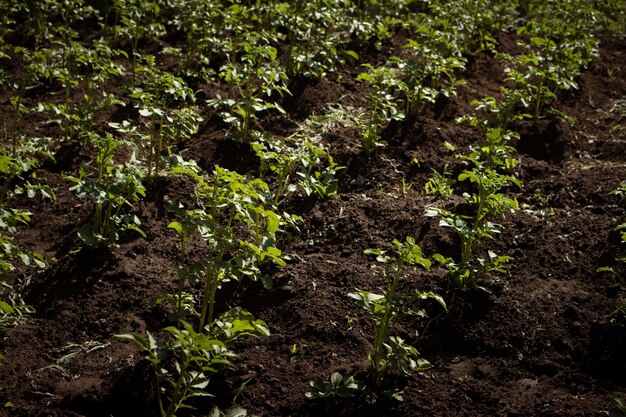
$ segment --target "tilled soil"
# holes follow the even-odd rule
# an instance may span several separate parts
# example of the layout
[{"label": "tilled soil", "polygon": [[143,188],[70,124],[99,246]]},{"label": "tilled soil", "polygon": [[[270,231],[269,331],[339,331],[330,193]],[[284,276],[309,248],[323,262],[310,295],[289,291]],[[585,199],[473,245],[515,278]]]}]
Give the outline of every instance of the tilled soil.
[{"label": "tilled soil", "polygon": [[[391,241],[412,235],[428,257],[436,253],[455,256],[459,243],[457,236],[423,214],[428,206],[455,208],[460,196],[437,198],[424,195],[423,186],[434,170],[455,172],[460,162],[442,144],[446,140],[462,152],[481,138],[481,132],[455,122],[455,118],[472,111],[470,100],[497,94],[503,75],[501,66],[486,52],[473,59],[458,94],[413,122],[393,122],[383,134],[389,145],[369,160],[362,155],[358,130],[344,127],[325,135],[335,160],[341,165],[339,194],[336,199],[290,198],[284,209],[303,218],[300,231],[282,242],[282,249],[292,260],[274,273],[275,288],[266,291],[258,282],[224,286],[219,307],[242,306],[270,325],[270,337],[239,340],[234,368],[225,370],[212,380],[208,390],[217,397],[197,404],[199,409],[189,415],[206,415],[214,402],[226,408],[232,400],[257,416],[603,416],[612,408],[611,396],[626,397],[626,332],[622,323],[613,323],[611,314],[624,291],[611,274],[595,272],[598,267],[614,264],[621,250],[615,226],[625,216],[616,196],[608,194],[626,179],[626,129],[623,115],[612,110],[616,100],[626,99],[626,40],[618,35],[600,34],[600,57],[578,77],[579,89],[562,95],[557,107],[575,119],[573,127],[560,120],[518,123],[521,190],[508,189],[523,208],[502,220],[503,232],[492,244],[496,252],[514,257],[507,274],[488,275],[483,283],[492,293],[450,291],[442,267],[411,272],[404,285],[440,293],[448,303],[448,313],[427,302],[428,319],[405,319],[392,329],[416,347],[434,367],[421,374],[397,376],[395,388],[402,390],[403,402],[367,391],[353,398],[307,399],[304,394],[313,378],[327,379],[335,371],[366,378],[373,334],[369,317],[346,295],[356,288],[376,291],[385,282],[379,265],[362,251],[371,247],[391,249]],[[114,335],[128,332],[155,333],[169,324],[167,311],[154,303],[156,298],[175,289],[179,239],[167,226],[174,217],[164,209],[163,196],[184,198],[186,183],[175,176],[165,176],[149,188],[148,197],[134,208],[148,236],[127,235],[116,249],[75,252],[81,246],[75,232],[89,217],[90,207],[75,197],[64,177],[90,159],[77,143],[61,147],[55,161],[44,164],[36,174],[57,192],[56,202],[23,199],[17,202],[35,213],[30,224],[20,228],[19,244],[43,254],[51,263],[49,270],[31,275],[22,290],[26,301],[37,310],[26,322],[8,332],[0,347],[5,356],[0,369],[0,400],[14,404],[0,413],[9,416],[156,416],[152,372],[138,348]],[[321,80],[296,80],[291,85],[293,96],[283,99],[289,118],[264,128],[283,133],[329,103],[365,106],[367,87],[354,79],[361,69],[348,67]],[[258,174],[258,159],[246,146],[232,141],[211,110],[205,110],[201,133],[184,145],[184,155],[209,170],[215,163],[243,173]],[[514,44],[512,35],[502,35],[501,44]],[[210,96],[212,86],[196,86]],[[6,104],[0,113],[9,118]]]}]

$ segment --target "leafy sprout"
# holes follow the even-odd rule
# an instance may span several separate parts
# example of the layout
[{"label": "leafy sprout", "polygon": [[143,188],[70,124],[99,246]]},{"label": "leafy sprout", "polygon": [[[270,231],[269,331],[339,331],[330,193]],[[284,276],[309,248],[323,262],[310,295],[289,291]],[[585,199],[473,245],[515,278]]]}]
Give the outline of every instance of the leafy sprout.
[{"label": "leafy sprout", "polygon": [[430,269],[431,261],[423,256],[421,249],[410,236],[403,242],[394,239],[396,250],[395,256],[387,255],[386,251],[375,249],[366,249],[365,254],[376,256],[377,261],[383,263],[386,268],[386,284],[383,294],[376,294],[361,289],[348,295],[357,301],[371,316],[374,333],[374,347],[368,358],[371,364],[370,382],[373,387],[378,388],[385,383],[385,376],[394,370],[400,370],[407,374],[411,372],[422,371],[430,367],[429,362],[420,357],[416,349],[400,337],[388,335],[393,322],[407,315],[426,316],[425,310],[415,307],[417,302],[430,298],[435,300],[445,309],[445,302],[441,297],[431,292],[422,292],[416,289],[411,293],[403,293],[399,291],[399,285],[401,280],[405,279],[410,267],[419,265],[426,270]]}]

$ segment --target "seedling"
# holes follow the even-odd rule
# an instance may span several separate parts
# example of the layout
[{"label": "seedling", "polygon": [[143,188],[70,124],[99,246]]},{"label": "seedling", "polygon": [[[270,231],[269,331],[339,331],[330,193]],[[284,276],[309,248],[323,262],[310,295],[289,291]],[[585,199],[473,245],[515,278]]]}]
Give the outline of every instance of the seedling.
[{"label": "seedling", "polygon": [[383,263],[386,269],[386,288],[382,295],[361,290],[348,294],[353,298],[371,315],[374,333],[374,350],[368,357],[371,364],[370,382],[373,388],[378,388],[383,385],[386,374],[394,370],[400,370],[406,373],[423,371],[431,366],[429,362],[420,357],[418,351],[399,337],[388,335],[392,323],[404,316],[411,315],[426,316],[425,310],[415,308],[417,302],[430,298],[435,300],[445,309],[446,305],[441,297],[431,292],[422,292],[417,289],[411,294],[402,293],[398,291],[400,281],[406,277],[410,267],[418,265],[429,271],[432,262],[423,256],[421,249],[411,237],[407,237],[404,243],[394,239],[396,253],[393,257],[378,249],[368,249],[364,253],[377,256],[377,261]]},{"label": "seedling", "polygon": [[355,396],[361,391],[365,389],[365,385],[363,382],[356,380],[352,375],[343,375],[338,372],[334,372],[328,381],[318,379],[311,381],[309,390],[305,394],[307,398],[325,398],[331,396],[336,396],[344,398]]},{"label": "seedling", "polygon": [[439,172],[433,169],[433,176],[428,180],[424,186],[424,190],[428,195],[447,196],[452,195],[454,191],[453,187],[456,183],[456,180],[454,178],[450,178],[450,175],[447,170],[445,166],[443,172]]},{"label": "seedling", "polygon": [[285,265],[285,259],[275,243],[286,221],[271,209],[268,184],[259,179],[250,179],[216,165],[212,178],[206,178],[192,168],[175,168],[171,173],[188,175],[196,184],[196,193],[201,210],[187,211],[185,217],[193,219],[193,224],[197,225],[199,234],[207,242],[206,261],[203,271],[205,281],[200,315],[199,330],[213,321],[216,293],[222,282],[232,279],[242,280],[245,276],[253,280],[260,280],[268,288],[272,286],[271,278],[259,269],[265,264]]},{"label": "seedling", "polygon": [[[605,266],[597,269],[597,272],[609,272],[615,276],[619,281],[624,289],[626,286],[626,277],[616,269],[610,266]],[[610,193],[618,196],[620,200],[620,204],[624,205],[626,202],[626,182],[622,182],[619,187]],[[619,316],[626,319],[626,301],[622,300],[622,302],[618,305],[613,313],[614,316]],[[626,243],[626,223],[621,223],[613,229],[619,233],[620,233],[621,239],[621,243]],[[626,256],[618,256],[615,260],[622,263],[626,263]],[[622,297],[626,295],[626,292],[622,292]]]},{"label": "seedling", "polygon": [[[14,291],[12,286],[4,281],[4,268],[5,266],[3,256],[0,256],[0,265],[3,273],[1,278],[0,276],[0,336],[3,336],[6,329],[17,326],[18,324],[22,322],[30,315],[35,313],[35,309],[33,307],[26,304],[19,294]],[[0,241],[3,245],[4,236],[0,236]]]},{"label": "seedling", "polygon": [[207,391],[210,380],[221,368],[233,366],[232,359],[236,356],[231,347],[240,336],[269,336],[269,331],[264,322],[253,318],[251,314],[239,308],[235,308],[223,314],[213,323],[202,331],[196,332],[191,325],[181,320],[180,327],[168,327],[163,330],[169,337],[163,342],[159,343],[155,337],[149,333],[145,336],[137,333],[118,335],[119,338],[132,341],[142,348],[154,370],[159,411],[161,417],[173,417],[181,408],[194,409],[191,401],[195,398],[212,396]]},{"label": "seedling", "polygon": [[495,0],[453,0],[434,3],[430,6],[436,17],[433,25],[441,28],[449,33],[454,33],[458,39],[459,46],[465,55],[473,55],[484,50],[495,51],[497,44],[495,35],[500,31],[505,30],[518,18],[517,5],[510,2]]},{"label": "seedling", "polygon": [[221,107],[225,106],[229,109],[221,114],[223,119],[235,128],[236,137],[243,141],[249,141],[252,120],[256,118],[256,114],[273,108],[281,113],[286,113],[279,104],[266,100],[274,94],[284,95],[290,93],[287,87],[287,75],[276,60],[277,52],[275,47],[256,43],[261,41],[251,34],[251,39],[241,44],[245,53],[241,56],[241,62],[237,64],[229,63],[220,68],[220,77],[227,83],[234,94],[234,98],[226,99],[220,96],[207,102],[214,107]]},{"label": "seedling", "polygon": [[124,212],[124,207],[130,207],[145,195],[145,189],[141,181],[142,176],[138,169],[132,164],[119,165],[114,163],[114,156],[117,149],[131,144],[127,141],[115,138],[109,132],[103,137],[94,134],[89,138],[97,151],[95,176],[82,166],[78,177],[69,176],[65,178],[75,184],[69,189],[76,192],[78,198],[91,200],[94,204],[94,212],[92,222],[79,230],[78,235],[87,247],[98,247],[114,245],[118,241],[120,232],[127,230],[133,230],[145,237],[145,233],[140,228],[141,222],[136,215]]},{"label": "seedling", "polygon": [[573,36],[567,36],[565,32],[559,32],[563,27],[555,21],[550,20],[541,24],[530,23],[518,31],[522,33],[530,34],[530,41],[518,43],[526,52],[515,57],[505,54],[499,55],[511,64],[505,71],[514,93],[516,101],[515,105],[520,106],[525,110],[524,117],[535,119],[548,115],[560,116],[571,122],[571,118],[552,106],[560,91],[579,87],[574,79],[579,73],[582,66],[586,65],[595,53],[594,43],[588,43]]},{"label": "seedling", "polygon": [[405,116],[398,108],[396,103],[397,99],[397,94],[401,87],[402,82],[398,78],[396,73],[391,68],[385,67],[374,67],[369,64],[363,64],[369,71],[359,74],[357,80],[365,80],[370,86],[369,100],[370,104],[369,117],[366,123],[361,126],[364,142],[363,147],[367,156],[371,156],[377,148],[386,147],[386,142],[381,139],[381,130],[385,124],[392,120],[402,120]]},{"label": "seedling", "polygon": [[613,407],[614,407],[609,413],[609,417],[626,417],[626,402],[622,399],[615,397],[613,399],[612,397],[613,403]]},{"label": "seedling", "polygon": [[173,24],[176,29],[184,34],[186,41],[185,48],[170,48],[163,51],[178,57],[182,63],[182,67],[186,75],[197,77],[207,81],[215,75],[215,70],[210,66],[227,56],[230,44],[229,39],[223,35],[224,22],[227,18],[227,7],[219,2],[193,1],[180,1],[167,5],[172,9],[164,12],[172,15],[169,23]]},{"label": "seedling", "polygon": [[405,114],[412,118],[416,118],[425,110],[427,105],[434,104],[440,96],[449,97],[456,94],[456,88],[464,83],[464,80],[455,78],[455,72],[465,71],[465,60],[461,55],[455,43],[455,38],[449,33],[437,30],[428,26],[419,26],[415,32],[416,39],[409,39],[405,47],[411,52],[411,56],[405,60],[393,58],[402,72],[405,80],[400,86],[405,96]]},{"label": "seedling", "polygon": [[438,254],[434,255],[434,259],[443,264],[449,271],[448,276],[451,286],[466,290],[487,289],[478,285],[478,278],[490,271],[504,272],[510,257],[498,255],[493,250],[488,250],[486,258],[477,256],[477,251],[501,231],[501,227],[492,220],[503,215],[508,211],[519,209],[516,200],[510,198],[499,192],[502,188],[512,185],[521,187],[520,181],[511,176],[500,174],[492,169],[478,165],[472,170],[465,171],[457,177],[459,182],[469,182],[477,188],[473,194],[465,194],[465,202],[473,206],[475,215],[458,214],[442,209],[428,209],[425,215],[430,217],[441,216],[440,226],[453,228],[461,239],[461,257],[458,262],[448,257]]},{"label": "seedling", "polygon": [[165,27],[157,20],[161,10],[158,2],[154,1],[132,0],[113,0],[113,8],[115,15],[114,33],[116,37],[122,36],[127,38],[130,42],[131,48],[131,87],[135,88],[141,54],[139,50],[139,41],[147,36],[158,37],[165,34]]},{"label": "seedling", "polygon": [[195,102],[195,94],[182,79],[174,76],[170,73],[154,73],[155,79],[149,82],[142,88],[137,88],[131,97],[139,100],[138,106],[140,115],[143,119],[149,134],[145,134],[129,122],[111,125],[119,131],[126,134],[138,142],[143,149],[147,159],[147,175],[149,180],[153,180],[161,171],[164,167],[165,161],[163,157],[163,151],[180,139],[187,139],[198,130],[197,124],[202,120],[194,109],[185,107],[175,110],[171,109],[180,103]]}]

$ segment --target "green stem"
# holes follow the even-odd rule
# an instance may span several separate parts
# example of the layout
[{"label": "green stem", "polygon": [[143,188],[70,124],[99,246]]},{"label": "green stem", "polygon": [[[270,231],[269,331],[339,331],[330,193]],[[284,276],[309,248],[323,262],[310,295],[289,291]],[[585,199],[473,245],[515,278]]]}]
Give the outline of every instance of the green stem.
[{"label": "green stem", "polygon": [[157,144],[157,148],[155,154],[155,177],[157,176],[161,168],[161,157],[163,142],[163,133],[162,135],[164,117],[159,118],[159,126],[157,132],[157,138],[156,142]]},{"label": "green stem", "polygon": [[372,361],[372,382],[374,386],[379,386],[385,367],[381,367],[381,363],[383,354],[384,342],[386,338],[388,329],[393,313],[393,300],[396,288],[404,270],[404,263],[399,259],[398,265],[392,280],[385,295],[385,312],[382,320],[379,326],[374,325],[375,329],[374,355]]},{"label": "green stem", "polygon": [[[98,173],[98,177],[97,181],[98,187],[103,188],[104,186],[104,177],[105,165],[107,161],[110,150],[110,143],[108,139],[106,139],[106,143],[104,148],[100,152],[97,159],[99,160]],[[95,203],[95,223],[96,227],[102,236],[104,236],[104,223],[105,221],[103,217],[103,203]]]},{"label": "green stem", "polygon": [[[178,289],[178,296],[176,310],[177,308],[177,322],[179,326],[181,321],[182,313],[182,295],[184,287],[184,278],[181,276],[179,276]],[[185,261],[188,236],[183,229],[183,233],[181,237],[181,250],[179,260],[180,269],[184,268]]]},{"label": "green stem", "polygon": [[541,108],[541,93],[543,86],[545,77],[542,77],[538,86],[535,100],[534,119],[538,119]]},{"label": "green stem", "polygon": [[148,179],[151,180],[153,176],[153,173],[155,169],[155,149],[157,142],[158,131],[158,127],[156,123],[152,127],[152,135],[150,136],[150,140],[148,148]]},{"label": "green stem", "polygon": [[168,407],[166,411],[163,415],[165,417],[172,417],[178,408],[179,405],[184,396],[185,387],[183,385],[184,378],[187,373],[188,361],[184,360],[182,364],[178,378],[174,386],[175,388],[170,400]]},{"label": "green stem", "polygon": [[[198,329],[198,333],[204,332],[204,327],[213,320],[214,309],[216,292],[220,281],[220,272],[216,271],[211,267],[214,265],[207,265],[207,269],[205,281],[205,286],[203,296],[203,300],[200,320]],[[215,264],[220,264],[223,256],[223,251],[221,251],[217,258]]]},{"label": "green stem", "polygon": [[117,215],[121,207],[118,207],[114,215],[113,211],[114,207],[112,201],[108,201],[106,207],[105,214],[103,218],[102,233],[101,231],[102,236],[106,238],[109,243],[114,243],[113,222],[113,217]]},{"label": "green stem", "polygon": [[283,168],[280,175],[278,179],[277,191],[274,197],[274,204],[277,208],[278,207],[280,202],[280,197],[287,180],[289,171],[290,171],[292,164],[288,164],[287,166],[283,167]]},{"label": "green stem", "polygon": [[243,141],[247,141],[249,132],[249,128],[252,111],[252,94],[253,96],[252,87],[252,77],[251,72],[249,72],[245,87],[246,89],[244,100],[244,116],[242,138]]},{"label": "green stem", "polygon": [[[478,205],[475,217],[468,235],[461,235],[463,251],[462,252],[461,265],[469,268],[469,266],[476,243],[476,238],[479,231],[488,214],[485,210],[485,205],[489,196],[488,190],[480,179],[478,185]],[[471,272],[468,278],[470,283],[458,281],[457,283],[460,288],[474,288],[475,286],[476,277]]]},{"label": "green stem", "polygon": [[[15,157],[17,148],[17,133],[20,116],[20,112],[21,102],[22,98],[20,93],[18,96],[14,113],[12,131],[12,156]],[[21,86],[20,89],[21,91]]]},{"label": "green stem", "polygon": [[159,408],[160,414],[163,417],[165,417],[165,411],[163,407],[163,402],[161,390],[161,377],[158,366],[156,365],[154,366],[155,374],[155,380],[156,386],[157,400]]},{"label": "green stem", "polygon": [[365,146],[367,155],[371,155],[375,149],[375,144],[377,141],[377,128],[376,124],[377,114],[376,116],[378,104],[373,95],[372,97],[372,108],[370,113],[370,117],[368,123],[368,128],[366,132],[367,134]]},{"label": "green stem", "polygon": [[66,102],[65,107],[66,107],[64,111],[66,112],[64,131],[64,135],[67,142],[70,138],[69,136],[70,120],[68,117],[71,112],[71,103],[70,99],[71,93],[71,84],[68,83],[65,88],[66,92]]},{"label": "green stem", "polygon": [[131,47],[132,51],[131,52],[132,56],[131,65],[131,77],[132,83],[131,87],[133,88],[135,87],[136,79],[136,59],[138,44],[138,30],[136,30],[134,34],[135,35],[131,37]]}]

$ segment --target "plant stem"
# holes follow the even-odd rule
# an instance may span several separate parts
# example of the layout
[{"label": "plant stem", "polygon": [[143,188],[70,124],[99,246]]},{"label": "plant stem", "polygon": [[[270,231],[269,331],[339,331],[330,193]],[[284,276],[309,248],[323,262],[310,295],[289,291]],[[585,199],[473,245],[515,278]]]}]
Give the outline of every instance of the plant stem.
[{"label": "plant stem", "polygon": [[156,389],[157,395],[157,400],[159,408],[160,414],[163,417],[165,416],[165,411],[163,407],[163,403],[161,389],[161,377],[158,366],[156,365],[154,366],[155,376]]},{"label": "plant stem", "polygon": [[[20,113],[21,101],[22,99],[21,94],[18,94],[17,99],[16,105],[14,113],[12,131],[12,156],[14,157],[16,156],[17,142],[17,135],[18,125],[20,117]],[[21,86],[20,89],[21,91]]]},{"label": "plant stem", "polygon": [[162,135],[164,117],[160,117],[159,122],[159,126],[157,132],[157,148],[155,154],[155,174],[154,172],[155,178],[159,174],[161,162],[161,156],[163,140],[163,133]]},{"label": "plant stem", "polygon": [[278,179],[277,191],[274,197],[274,204],[277,208],[280,202],[280,196],[281,194],[287,179],[288,178],[288,174],[291,168],[292,164],[293,163],[291,163],[286,166],[283,166],[283,168]]},{"label": "plant stem", "polygon": [[136,58],[138,43],[138,24],[135,31],[134,36],[131,37],[131,47],[132,51],[131,52],[132,56],[131,65],[131,72],[132,76],[131,80],[132,84],[131,87],[133,88],[135,87],[136,79]]},{"label": "plant stem", "polygon": [[[184,278],[179,275],[177,307],[176,305],[177,313],[177,323],[180,327],[181,318],[182,314],[182,295],[184,287]],[[179,261],[180,267],[178,268],[183,268],[185,263],[187,243],[188,239],[188,235],[183,228],[183,232],[181,236],[181,249]]]},{"label": "plant stem", "polygon": [[[213,320],[214,308],[216,292],[220,281],[221,270],[216,271],[211,267],[214,265],[208,265],[206,274],[201,315],[198,329],[198,333],[204,332],[204,327]],[[223,256],[223,251],[221,251],[215,263],[216,265],[220,264]]]},{"label": "plant stem", "polygon": [[386,338],[388,327],[394,312],[393,309],[393,300],[396,288],[401,276],[404,271],[404,264],[401,259],[400,259],[390,284],[385,295],[385,313],[381,322],[377,327],[374,323],[375,330],[374,355],[372,359],[372,384],[378,387],[386,366],[381,367],[384,344]]},{"label": "plant stem", "polygon": [[534,114],[534,119],[538,119],[541,108],[541,91],[543,87],[545,77],[542,77],[539,84],[537,88],[537,92],[535,105]]},{"label": "plant stem", "polygon": [[[184,379],[187,374],[188,361],[186,352],[182,352],[183,359],[182,363],[180,367],[178,379],[174,385],[174,391],[172,395],[167,409],[165,414],[161,414],[165,417],[172,417],[176,411],[179,405],[184,397],[184,392],[185,388],[183,385]],[[181,390],[183,391],[181,394]]]}]

